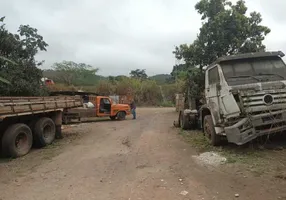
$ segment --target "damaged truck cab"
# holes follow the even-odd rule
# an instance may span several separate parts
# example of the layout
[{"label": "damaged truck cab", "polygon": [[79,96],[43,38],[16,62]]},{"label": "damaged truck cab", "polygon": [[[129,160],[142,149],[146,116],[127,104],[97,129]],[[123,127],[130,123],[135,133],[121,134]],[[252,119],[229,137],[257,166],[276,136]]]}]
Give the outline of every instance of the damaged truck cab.
[{"label": "damaged truck cab", "polygon": [[[220,58],[206,69],[205,78],[205,88],[206,106],[203,106],[200,111],[200,118],[202,127],[210,136],[213,144],[217,144],[220,140],[219,135],[223,135],[227,137],[228,142],[234,143],[240,145],[244,144],[259,136],[267,134],[275,133],[286,130],[286,66],[281,58],[285,55],[281,52],[263,52],[257,53],[246,54],[224,57]],[[207,130],[212,128],[215,130]]]},{"label": "damaged truck cab", "polygon": [[205,74],[205,97],[206,103],[198,110],[197,119],[201,127],[210,140],[213,145],[219,145],[221,137],[226,137],[228,142],[242,145],[260,136],[285,131],[286,129],[286,66],[282,59],[284,53],[280,52],[264,52],[244,54],[224,57],[220,58],[214,63],[207,67]]}]

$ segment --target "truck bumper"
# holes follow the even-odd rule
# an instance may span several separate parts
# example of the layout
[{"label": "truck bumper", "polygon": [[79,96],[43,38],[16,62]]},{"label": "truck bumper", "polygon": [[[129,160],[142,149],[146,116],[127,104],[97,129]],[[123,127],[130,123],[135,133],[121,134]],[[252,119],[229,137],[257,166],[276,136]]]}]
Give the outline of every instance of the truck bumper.
[{"label": "truck bumper", "polygon": [[242,145],[260,136],[275,133],[282,132],[286,130],[286,110],[282,110],[284,111],[280,111],[265,113],[244,118],[243,118],[235,124],[231,126],[227,127],[225,127],[225,131],[227,138],[228,142],[237,144],[238,145]]}]

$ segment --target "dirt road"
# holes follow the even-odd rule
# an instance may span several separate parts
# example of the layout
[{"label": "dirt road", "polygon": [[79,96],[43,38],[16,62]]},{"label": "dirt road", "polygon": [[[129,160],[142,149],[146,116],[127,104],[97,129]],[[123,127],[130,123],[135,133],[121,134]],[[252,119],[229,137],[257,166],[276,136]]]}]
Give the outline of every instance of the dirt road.
[{"label": "dirt road", "polygon": [[[183,199],[202,200],[215,199],[220,200],[243,199],[271,200],[276,199],[283,199],[285,185],[283,181],[279,182],[272,180],[254,176],[245,172],[238,171],[234,168],[226,167],[210,167],[197,164],[192,157],[198,153],[178,135],[178,130],[171,126],[176,114],[173,109],[157,108],[138,109],[138,120],[129,119],[125,121],[106,121],[82,124],[65,131],[71,136],[46,149],[36,150],[22,158],[11,161],[2,160],[0,166],[0,200],[40,200],[45,199],[50,200],[81,199],[112,200],[149,200],[153,199],[160,200],[178,200]],[[239,193],[239,197],[234,196]]]}]

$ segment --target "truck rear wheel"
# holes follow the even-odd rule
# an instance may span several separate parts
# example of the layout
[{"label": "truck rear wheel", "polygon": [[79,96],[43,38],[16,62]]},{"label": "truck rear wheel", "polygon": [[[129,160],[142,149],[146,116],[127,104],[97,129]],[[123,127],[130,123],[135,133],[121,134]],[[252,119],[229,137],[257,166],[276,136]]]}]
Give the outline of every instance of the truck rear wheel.
[{"label": "truck rear wheel", "polygon": [[219,146],[221,143],[221,138],[220,136],[216,134],[215,129],[211,115],[208,115],[204,117],[204,132],[205,134],[208,138],[210,142],[213,146]]},{"label": "truck rear wheel", "polygon": [[31,129],[25,124],[19,123],[18,124],[14,124],[9,127],[8,128],[4,133],[4,134],[2,138],[2,151],[5,156],[9,156],[14,158],[26,155],[30,150],[32,146],[33,138]]},{"label": "truck rear wheel", "polygon": [[191,127],[189,123],[189,121],[188,117],[185,116],[183,112],[180,112],[179,121],[180,127],[184,130],[189,130]]},{"label": "truck rear wheel", "polygon": [[35,125],[33,131],[35,145],[38,147],[43,147],[50,144],[54,141],[56,132],[56,129],[55,124],[52,119],[45,117],[41,118],[35,123]]},{"label": "truck rear wheel", "polygon": [[118,111],[117,118],[119,120],[125,120],[126,118],[126,113],[122,111],[120,111],[119,113]]}]

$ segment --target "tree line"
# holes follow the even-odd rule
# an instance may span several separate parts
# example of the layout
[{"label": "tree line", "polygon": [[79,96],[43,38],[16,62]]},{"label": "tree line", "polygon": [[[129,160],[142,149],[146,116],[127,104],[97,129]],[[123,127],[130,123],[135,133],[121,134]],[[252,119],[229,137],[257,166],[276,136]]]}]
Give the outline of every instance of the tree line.
[{"label": "tree line", "polygon": [[[132,95],[139,106],[140,105],[159,105],[170,106],[174,104],[175,98],[175,93],[180,90],[181,86],[180,84],[172,84],[168,83],[169,75],[159,75],[152,77],[148,77],[145,69],[140,69],[132,70],[128,76],[119,75],[119,76],[97,77],[92,70],[85,68],[88,72],[81,74],[83,72],[77,68],[80,66],[75,67],[76,71],[73,64],[70,68],[66,66],[63,69],[61,63],[60,65],[56,65],[62,67],[54,67],[54,79],[57,83],[55,85],[50,87],[50,89],[55,90],[82,90],[90,92],[95,92],[101,95]],[[86,83],[81,82],[81,78],[91,76],[94,78],[90,79],[85,78]]]},{"label": "tree line", "polygon": [[[262,21],[262,17],[260,13],[256,12],[251,12],[248,16],[245,1],[240,0],[233,4],[228,0],[201,0],[195,5],[195,9],[201,16],[202,25],[196,38],[191,44],[181,44],[175,47],[173,53],[176,59],[181,61],[181,64],[175,65],[169,77],[165,78],[162,75],[160,83],[152,77],[148,77],[144,69],[136,69],[130,72],[130,76],[115,76],[103,77],[98,75],[98,68],[84,63],[78,63],[71,61],[64,61],[54,64],[49,72],[52,73],[56,72],[55,82],[62,84],[57,87],[67,88],[71,87],[108,93],[121,93],[124,87],[129,86],[140,102],[152,102],[153,105],[155,102],[166,101],[161,96],[167,96],[168,100],[173,100],[174,93],[182,91],[186,87],[191,86],[194,95],[200,94],[203,89],[204,81],[203,67],[208,65],[221,56],[240,53],[265,51],[265,46],[262,42],[271,31],[268,27],[261,25]],[[37,29],[27,25],[20,25],[17,33],[12,33],[6,29],[4,16],[0,20],[0,94],[3,96],[31,96],[48,95],[48,90],[40,83],[43,76],[43,72],[39,67],[45,62],[34,59],[38,52],[43,51],[47,51],[48,45],[39,33]]]}]

